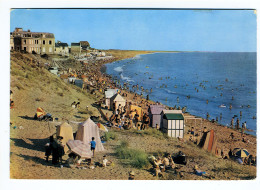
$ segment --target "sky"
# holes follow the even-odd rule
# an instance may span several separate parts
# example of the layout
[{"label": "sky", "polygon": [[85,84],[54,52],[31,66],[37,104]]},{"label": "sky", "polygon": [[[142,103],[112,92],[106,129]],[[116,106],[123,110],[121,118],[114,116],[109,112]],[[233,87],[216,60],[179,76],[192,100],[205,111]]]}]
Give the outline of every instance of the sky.
[{"label": "sky", "polygon": [[14,31],[15,27],[21,27],[25,30],[29,29],[33,32],[49,32],[54,33],[55,39],[70,44],[71,42],[88,41],[93,48],[102,49],[148,50],[175,51],[206,51],[229,52],[256,52],[256,15],[254,10],[180,10],[118,9],[12,9],[10,17],[10,31]]}]

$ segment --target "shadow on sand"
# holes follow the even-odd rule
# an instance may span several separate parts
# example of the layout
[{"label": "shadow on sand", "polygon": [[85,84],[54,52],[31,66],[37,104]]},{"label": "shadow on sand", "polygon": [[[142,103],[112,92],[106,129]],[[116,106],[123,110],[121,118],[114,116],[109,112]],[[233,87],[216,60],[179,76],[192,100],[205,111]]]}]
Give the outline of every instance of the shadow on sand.
[{"label": "shadow on sand", "polygon": [[37,121],[33,118],[35,117],[30,117],[26,115],[27,116],[18,116],[21,118],[28,120],[34,120]]},{"label": "shadow on sand", "polygon": [[41,139],[27,139],[27,140],[32,143],[29,143],[22,139],[12,138],[11,137],[11,141],[14,141],[14,145],[20,147],[28,149],[33,150],[44,152],[45,152],[45,144],[49,142],[49,138]]},{"label": "shadow on sand", "polygon": [[33,156],[31,156],[19,154],[20,155],[16,155],[21,157],[25,159],[23,160],[30,161],[30,160],[38,164],[49,166],[53,166],[56,167],[54,166],[58,167],[58,165],[53,165],[51,159],[49,159],[48,163],[45,159]]}]

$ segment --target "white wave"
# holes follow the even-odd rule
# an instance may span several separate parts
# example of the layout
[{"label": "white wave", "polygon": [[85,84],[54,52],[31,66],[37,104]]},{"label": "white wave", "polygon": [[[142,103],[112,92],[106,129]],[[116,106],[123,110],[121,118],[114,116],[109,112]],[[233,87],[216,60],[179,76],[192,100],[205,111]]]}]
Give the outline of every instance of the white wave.
[{"label": "white wave", "polygon": [[166,89],[163,89],[170,94],[176,94],[176,92]]},{"label": "white wave", "polygon": [[120,76],[122,80],[126,80],[128,82],[134,82],[134,80],[132,80],[132,79],[128,77],[124,77],[123,74],[120,74]]},{"label": "white wave", "polygon": [[137,56],[133,57],[133,59],[140,59],[142,57],[139,55],[135,55]]},{"label": "white wave", "polygon": [[123,72],[123,67],[121,66],[114,68],[114,71],[121,72]]}]

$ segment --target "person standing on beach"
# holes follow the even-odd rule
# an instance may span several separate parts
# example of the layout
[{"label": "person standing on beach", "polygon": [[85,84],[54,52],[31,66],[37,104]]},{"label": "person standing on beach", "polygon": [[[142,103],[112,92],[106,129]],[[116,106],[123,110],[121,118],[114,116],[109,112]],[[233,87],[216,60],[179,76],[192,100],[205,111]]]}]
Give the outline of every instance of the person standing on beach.
[{"label": "person standing on beach", "polygon": [[210,115],[209,115],[208,111],[207,114],[206,119],[209,120]]},{"label": "person standing on beach", "polygon": [[234,118],[232,117],[230,126],[233,130],[234,124]]},{"label": "person standing on beach", "polygon": [[238,119],[237,117],[236,126],[237,131],[238,130],[240,125],[239,117]]},{"label": "person standing on beach", "polygon": [[246,121],[244,123],[244,129],[246,129],[247,128]]},{"label": "person standing on beach", "polygon": [[143,130],[148,129],[150,121],[149,116],[147,116],[146,112],[143,117]]},{"label": "person standing on beach", "polygon": [[91,148],[92,153],[93,151],[93,156],[94,158],[96,144],[95,139],[96,138],[92,137],[92,141],[90,142]]}]

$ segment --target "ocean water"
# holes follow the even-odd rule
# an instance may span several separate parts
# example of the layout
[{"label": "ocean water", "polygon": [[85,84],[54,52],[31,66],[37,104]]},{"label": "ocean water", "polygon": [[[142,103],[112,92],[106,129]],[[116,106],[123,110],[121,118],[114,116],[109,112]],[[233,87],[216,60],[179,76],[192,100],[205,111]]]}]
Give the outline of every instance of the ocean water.
[{"label": "ocean water", "polygon": [[[256,135],[256,119],[253,119],[254,115],[256,118],[256,53],[246,52],[247,53],[213,52],[183,52],[181,53],[158,53],[143,55],[139,55],[133,58],[115,62],[106,65],[106,72],[111,75],[120,85],[127,84],[131,90],[141,93],[140,87],[147,89],[142,93],[145,97],[148,93],[150,99],[171,106],[187,106],[187,112],[205,118],[208,112],[211,120],[218,118],[219,123],[230,126],[231,118],[235,116],[234,122],[238,116],[240,120],[240,125],[246,121],[249,129],[253,130],[250,134]],[[132,89],[132,85],[139,84],[139,90]],[[228,109],[231,103],[233,109]],[[240,117],[240,110],[242,113],[242,117]],[[152,87],[152,92],[149,91]],[[220,121],[220,114],[222,117]]]}]

